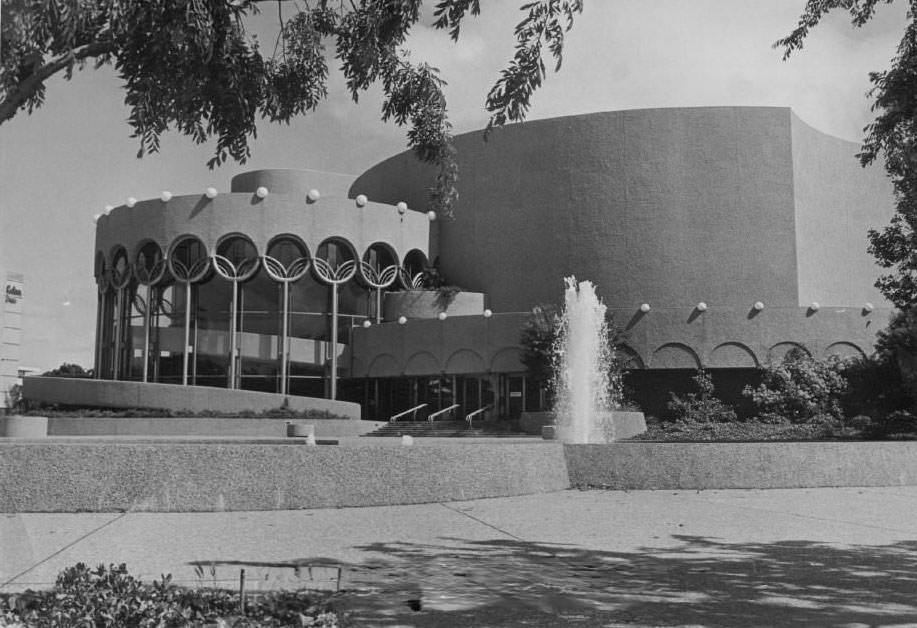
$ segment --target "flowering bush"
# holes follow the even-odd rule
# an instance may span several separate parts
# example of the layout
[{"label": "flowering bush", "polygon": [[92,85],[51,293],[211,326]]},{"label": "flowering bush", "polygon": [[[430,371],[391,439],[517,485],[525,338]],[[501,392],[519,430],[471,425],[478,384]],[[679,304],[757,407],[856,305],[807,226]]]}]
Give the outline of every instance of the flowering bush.
[{"label": "flowering bush", "polygon": [[751,398],[760,411],[762,419],[777,422],[785,420],[795,423],[803,423],[819,418],[840,419],[843,415],[841,409],[841,398],[847,387],[847,382],[841,374],[843,364],[836,359],[821,361],[813,358],[800,349],[792,349],[779,365],[768,365],[763,370],[762,383],[756,388],[746,386],[742,394]]}]

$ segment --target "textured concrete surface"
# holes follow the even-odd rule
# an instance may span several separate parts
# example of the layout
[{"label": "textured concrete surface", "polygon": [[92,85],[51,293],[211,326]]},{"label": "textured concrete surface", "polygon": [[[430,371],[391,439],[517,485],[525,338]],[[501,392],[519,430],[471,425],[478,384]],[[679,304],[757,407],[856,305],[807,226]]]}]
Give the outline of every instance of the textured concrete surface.
[{"label": "textured concrete surface", "polygon": [[28,400],[50,403],[96,407],[135,408],[151,408],[195,412],[211,411],[216,412],[261,412],[283,407],[296,411],[314,410],[325,411],[341,416],[357,420],[361,418],[360,404],[328,399],[243,390],[233,390],[201,386],[185,386],[172,384],[48,377],[39,376],[23,378],[23,397]]},{"label": "textured concrete surface", "polygon": [[751,443],[672,443],[633,442],[604,445],[564,445],[572,486],[591,485],[620,489],[677,489],[766,488],[917,485],[917,442],[815,442]]},{"label": "textured concrete surface", "polygon": [[297,419],[194,417],[50,417],[48,421],[48,436],[101,436],[112,435],[135,436],[214,436],[285,437],[288,420],[297,425],[312,425],[317,437],[351,437],[370,432],[385,424],[379,422],[348,419],[332,419],[308,421]]},{"label": "textured concrete surface", "polygon": [[869,626],[914,625],[917,621],[913,574],[917,571],[917,524],[913,515],[917,488],[694,491],[565,491],[537,495],[442,504],[301,511],[220,513],[16,514],[0,516],[0,591],[48,587],[61,570],[82,560],[90,565],[125,562],[130,572],[148,581],[170,572],[180,584],[236,587],[240,568],[246,568],[248,590],[303,587],[336,589],[339,567],[343,592],[336,597],[336,606],[359,626]]},{"label": "textured concrete surface", "polygon": [[309,447],[300,439],[248,442],[206,439],[196,442],[184,440],[53,439],[19,442],[12,440],[0,441],[0,477],[4,477],[4,489],[0,496],[0,512],[63,512],[268,510],[418,503],[535,493],[568,488],[569,482],[562,447],[532,439],[517,443],[416,439],[411,447],[400,446],[400,439],[377,439],[371,445],[356,439],[341,439],[341,445]]},{"label": "textured concrete surface", "polygon": [[41,438],[48,435],[49,425],[48,417],[40,416],[31,416],[10,415],[6,416],[0,416],[0,437],[23,438]]}]

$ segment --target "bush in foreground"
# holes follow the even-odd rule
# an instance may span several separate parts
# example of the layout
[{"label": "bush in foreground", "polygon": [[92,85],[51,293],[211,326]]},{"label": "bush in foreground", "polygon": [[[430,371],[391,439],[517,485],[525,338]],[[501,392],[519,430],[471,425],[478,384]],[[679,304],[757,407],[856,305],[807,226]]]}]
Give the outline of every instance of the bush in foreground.
[{"label": "bush in foreground", "polygon": [[124,627],[232,626],[243,627],[266,626],[306,626],[328,628],[339,626],[337,616],[310,594],[303,592],[272,592],[246,601],[245,614],[241,614],[239,594],[223,590],[188,589],[172,584],[170,575],[149,585],[129,575],[124,564],[92,570],[80,563],[63,571],[58,577],[54,587],[48,591],[0,595],[0,626],[75,626]]}]

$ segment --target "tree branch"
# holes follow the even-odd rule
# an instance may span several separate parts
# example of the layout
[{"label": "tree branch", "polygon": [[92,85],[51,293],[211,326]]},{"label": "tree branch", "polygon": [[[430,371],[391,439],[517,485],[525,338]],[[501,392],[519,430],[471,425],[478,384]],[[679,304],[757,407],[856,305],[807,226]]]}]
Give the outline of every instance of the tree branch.
[{"label": "tree branch", "polygon": [[25,105],[42,87],[45,81],[53,75],[71,66],[77,62],[104,54],[114,52],[115,48],[114,41],[102,41],[84,45],[52,59],[40,67],[20,83],[12,93],[8,93],[0,103],[0,125],[13,117],[19,109]]}]

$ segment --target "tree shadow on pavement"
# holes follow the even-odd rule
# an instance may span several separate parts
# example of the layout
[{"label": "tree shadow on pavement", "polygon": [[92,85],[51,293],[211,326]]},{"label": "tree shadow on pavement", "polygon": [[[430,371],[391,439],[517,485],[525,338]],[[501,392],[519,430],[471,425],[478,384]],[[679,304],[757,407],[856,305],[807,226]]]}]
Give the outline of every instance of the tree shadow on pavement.
[{"label": "tree shadow on pavement", "polygon": [[[881,546],[841,546],[802,541],[763,543],[727,543],[704,537],[676,536],[678,546],[646,548],[631,552],[593,550],[574,545],[546,544],[504,539],[471,542],[461,539],[442,538],[443,544],[377,543],[357,547],[381,560],[344,566],[348,592],[341,595],[339,606],[355,625],[468,626],[642,625],[775,626],[899,625],[917,623],[917,542],[910,541]],[[281,563],[286,566],[309,565],[309,558]]]}]

